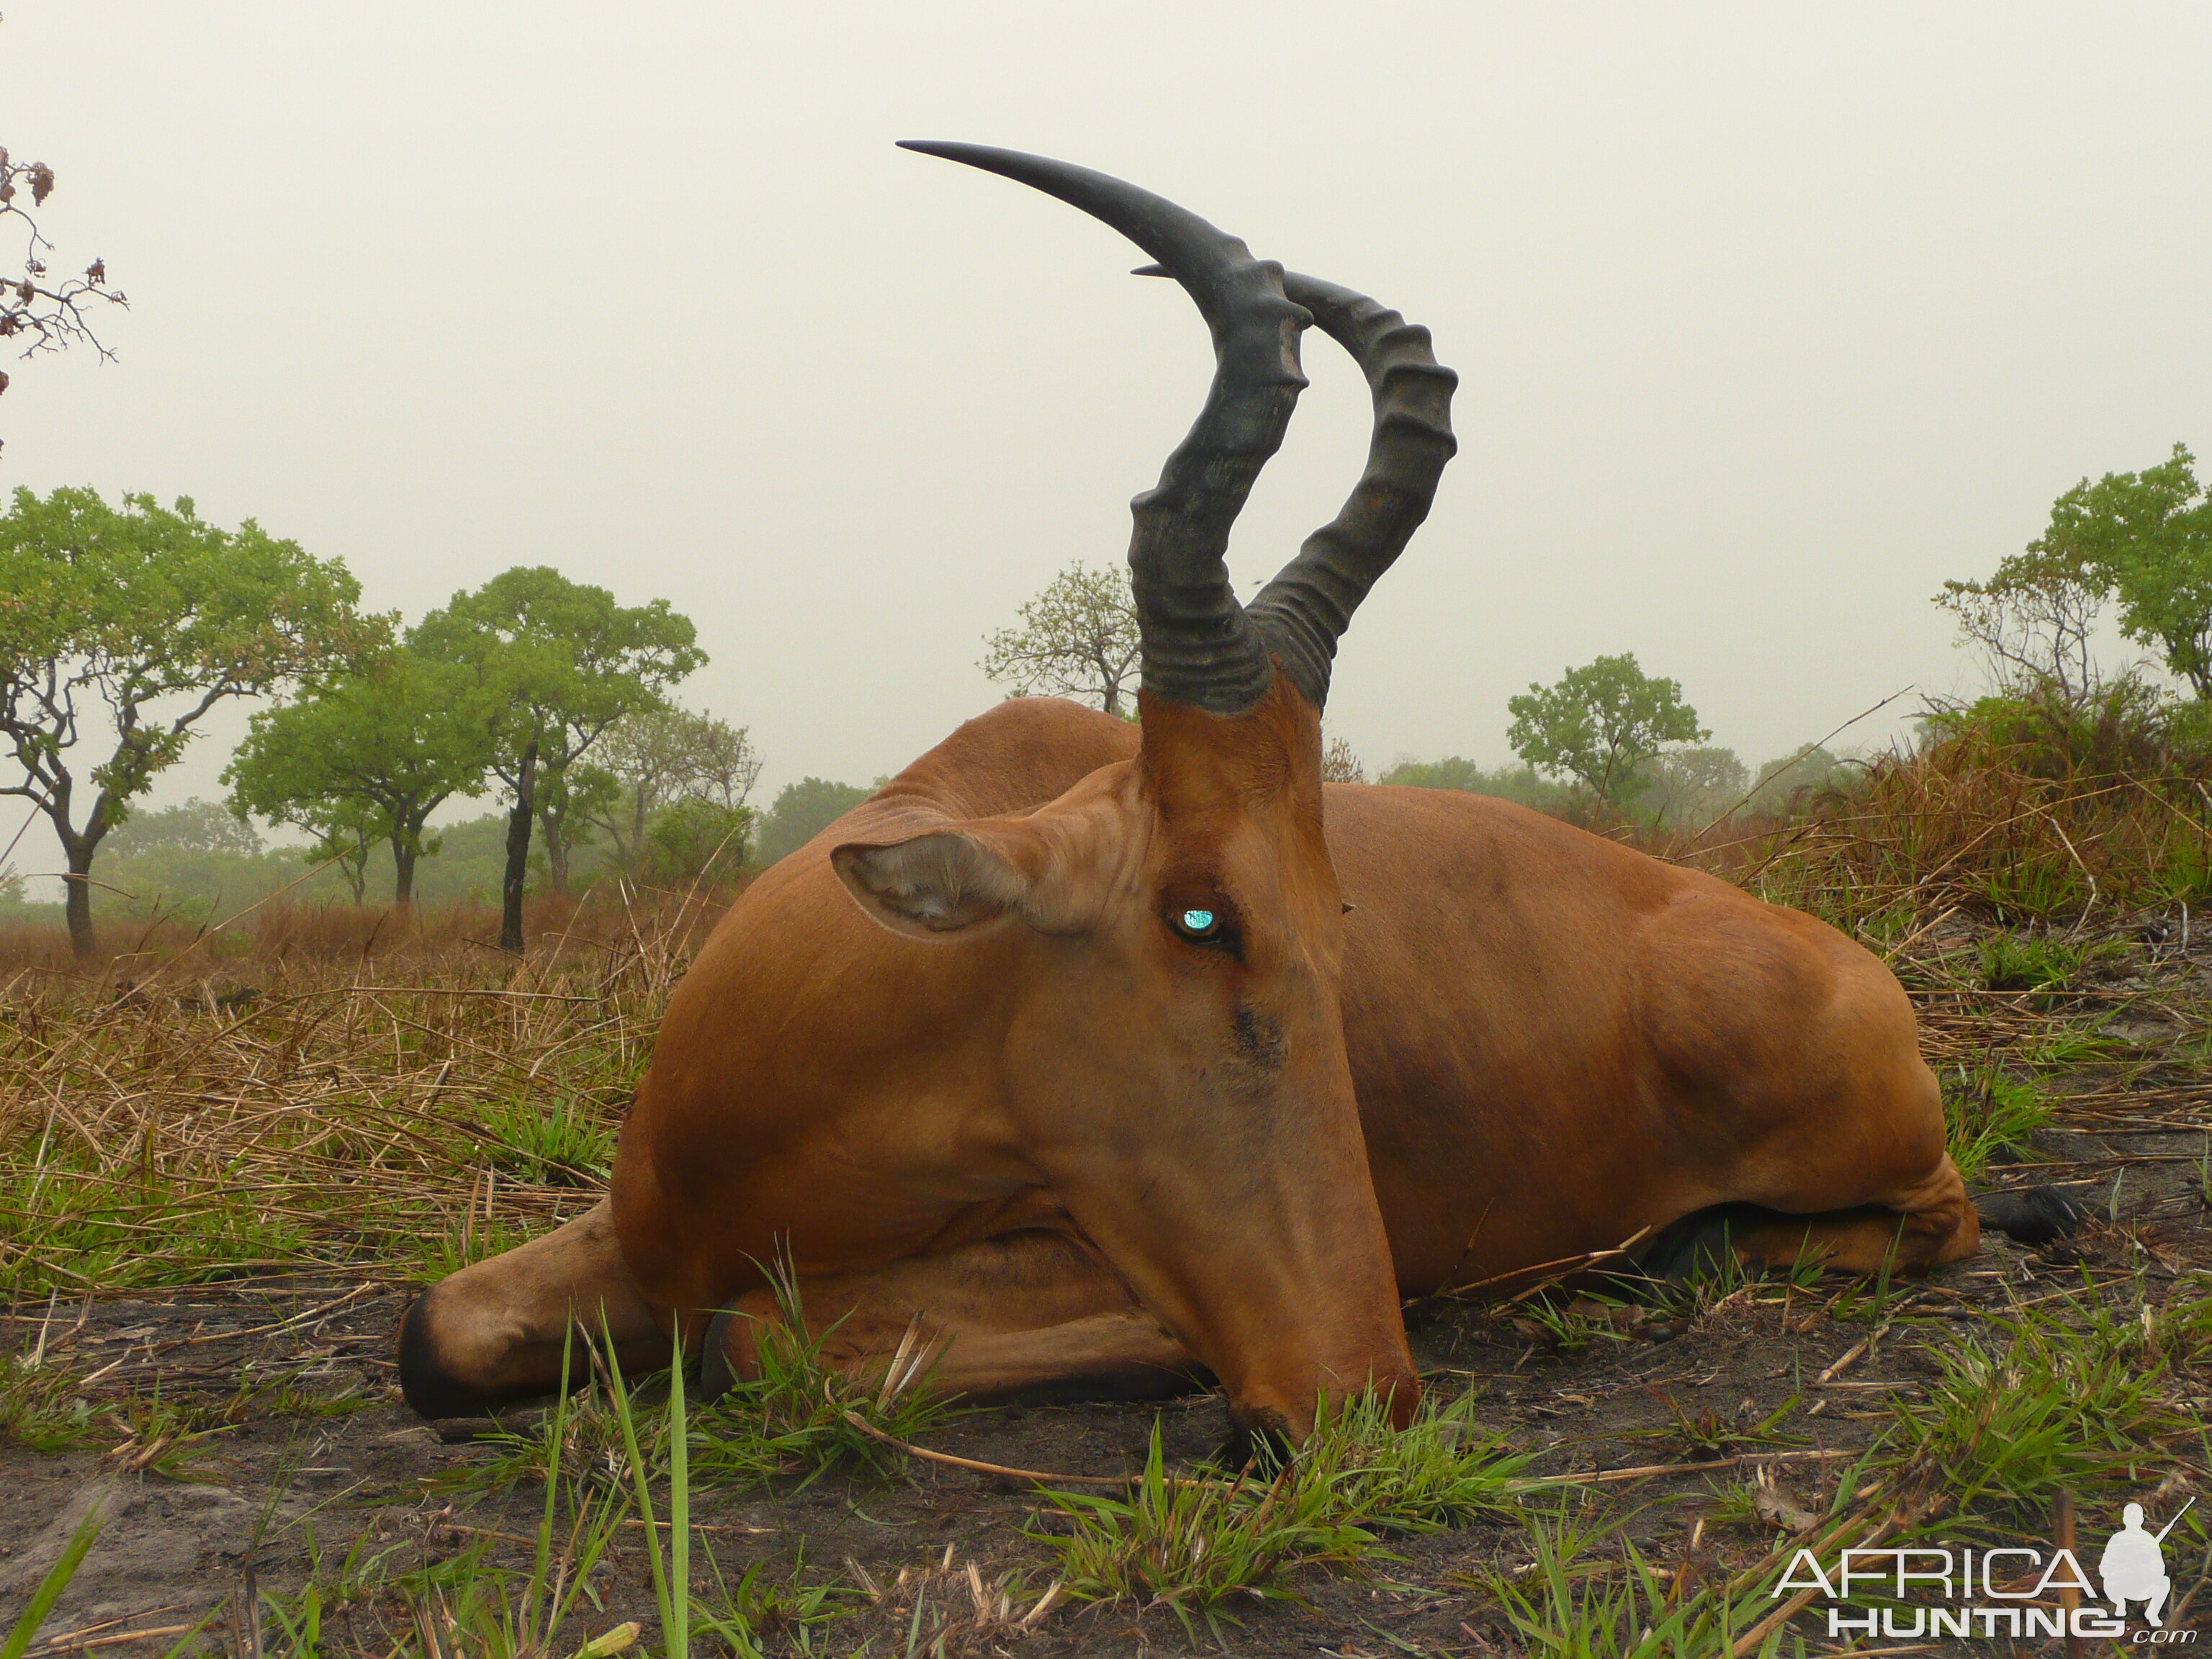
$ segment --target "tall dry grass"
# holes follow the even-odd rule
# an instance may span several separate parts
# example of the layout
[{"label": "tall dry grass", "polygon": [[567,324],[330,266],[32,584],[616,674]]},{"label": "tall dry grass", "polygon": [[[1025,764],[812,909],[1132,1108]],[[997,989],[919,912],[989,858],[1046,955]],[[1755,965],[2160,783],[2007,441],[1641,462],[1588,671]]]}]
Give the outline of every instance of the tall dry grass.
[{"label": "tall dry grass", "polygon": [[720,908],[711,896],[643,896],[616,890],[582,905],[539,903],[533,947],[520,959],[488,945],[478,911],[420,915],[268,908],[216,934],[143,930],[105,960],[82,969],[54,962],[58,940],[0,941],[0,1301],[64,1297],[240,1273],[338,1267],[377,1276],[435,1275],[494,1252],[591,1204],[602,1188],[620,1119],[648,1056],[665,997]]},{"label": "tall dry grass", "polygon": [[1723,876],[1771,901],[1803,909],[1875,942],[1898,943],[1953,915],[2008,927],[2062,925],[2070,932],[2118,924],[2143,912],[2201,908],[2212,893],[2212,800],[2198,763],[2145,731],[2092,720],[2080,732],[2053,731],[2012,705],[1947,714],[1920,743],[1876,758],[1851,785],[1796,802],[1788,816],[1729,820],[1696,836],[1657,840],[1651,850]]}]

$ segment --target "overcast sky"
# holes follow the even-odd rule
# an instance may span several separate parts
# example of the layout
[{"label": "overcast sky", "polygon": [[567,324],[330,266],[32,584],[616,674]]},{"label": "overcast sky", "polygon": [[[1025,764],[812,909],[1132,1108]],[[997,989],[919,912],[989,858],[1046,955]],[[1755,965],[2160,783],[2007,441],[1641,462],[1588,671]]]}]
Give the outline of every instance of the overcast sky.
[{"label": "overcast sky", "polygon": [[[132,307],[107,327],[118,362],[76,356],[20,366],[0,409],[0,483],[177,493],[347,560],[374,606],[417,615],[515,562],[538,562],[691,615],[714,660],[679,695],[753,728],[773,787],[808,773],[862,781],[898,768],[999,695],[975,669],[981,636],[1071,558],[1119,563],[1127,509],[1195,413],[1212,367],[1204,328],[1178,289],[1126,276],[1139,256],[1109,230],[1012,183],[892,148],[902,136],[969,138],[1074,159],[1171,196],[1290,265],[1370,291],[1432,327],[1440,358],[1461,371],[1460,450],[1426,529],[1359,615],[1341,655],[1329,717],[1371,766],[1405,753],[1505,760],[1506,697],[1601,653],[1634,650],[1753,763],[1810,740],[1897,688],[1964,689],[1973,676],[1929,595],[2021,547],[2075,479],[2212,444],[2212,10],[2201,5],[1339,4],[528,5],[14,2],[0,30],[0,141],[58,169],[47,225],[72,264],[101,255]],[[1364,392],[1332,343],[1312,336],[1299,417],[1239,525],[1231,563],[1247,592],[1335,509],[1364,452]],[[216,728],[155,799],[210,793],[240,719]]]}]

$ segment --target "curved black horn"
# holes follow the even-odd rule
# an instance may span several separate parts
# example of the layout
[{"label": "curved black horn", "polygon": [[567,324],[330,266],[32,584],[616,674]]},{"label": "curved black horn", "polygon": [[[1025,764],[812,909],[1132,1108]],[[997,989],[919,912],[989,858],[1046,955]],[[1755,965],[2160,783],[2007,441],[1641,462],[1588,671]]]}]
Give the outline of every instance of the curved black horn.
[{"label": "curved black horn", "polygon": [[1292,682],[1318,708],[1325,703],[1336,646],[1361,599],[1398,556],[1429,512],[1443,467],[1455,452],[1449,406],[1458,377],[1434,360],[1428,331],[1364,295],[1294,272],[1283,277],[1284,293],[1352,355],[1370,384],[1374,414],[1370,453],[1364,473],[1336,518],[1309,538],[1297,554],[1249,607],[1249,617]]},{"label": "curved black horn", "polygon": [[1143,685],[1147,691],[1223,714],[1244,713],[1263,696],[1273,677],[1267,646],[1237,602],[1224,558],[1231,528],[1262,465],[1279,447],[1305,380],[1298,367],[1297,337],[1310,319],[1285,295],[1280,266],[1254,258],[1244,242],[1158,196],[1097,172],[1023,153],[966,143],[908,141],[902,147],[964,163],[1023,182],[1091,214],[1136,242],[1193,296],[1212,333],[1218,368],[1199,419],[1169,459],[1157,487],[1135,498],[1129,560],[1143,645]]}]

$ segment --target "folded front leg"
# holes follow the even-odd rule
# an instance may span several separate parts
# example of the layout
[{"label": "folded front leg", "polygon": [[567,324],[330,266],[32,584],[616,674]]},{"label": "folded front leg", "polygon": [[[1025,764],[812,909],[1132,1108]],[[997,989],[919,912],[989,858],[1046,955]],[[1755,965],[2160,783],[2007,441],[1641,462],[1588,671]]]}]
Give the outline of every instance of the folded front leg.
[{"label": "folded front leg", "polygon": [[[1077,1399],[1164,1397],[1204,1386],[1211,1378],[1189,1352],[1133,1301],[1118,1279],[1075,1243],[1055,1232],[1024,1231],[963,1246],[947,1253],[900,1261],[871,1273],[805,1279],[797,1287],[807,1336],[821,1340],[827,1362],[849,1376],[878,1384],[902,1347],[917,1365],[915,1385],[940,1397],[957,1395],[978,1402],[1042,1402]],[[709,1395],[761,1373],[763,1346],[784,1317],[773,1291],[756,1289],[714,1321],[707,1334],[702,1389]]]},{"label": "folded front leg", "polygon": [[[584,1214],[515,1249],[473,1265],[434,1285],[414,1303],[402,1320],[398,1346],[399,1381],[409,1404],[427,1418],[475,1414],[514,1400],[551,1393],[560,1385],[563,1352],[573,1336],[595,1342],[611,1332],[619,1362],[628,1370],[666,1366],[672,1349],[672,1326],[641,1296],[621,1255],[608,1202],[604,1200]],[[569,1364],[576,1381],[589,1374],[585,1347],[579,1340]]]}]

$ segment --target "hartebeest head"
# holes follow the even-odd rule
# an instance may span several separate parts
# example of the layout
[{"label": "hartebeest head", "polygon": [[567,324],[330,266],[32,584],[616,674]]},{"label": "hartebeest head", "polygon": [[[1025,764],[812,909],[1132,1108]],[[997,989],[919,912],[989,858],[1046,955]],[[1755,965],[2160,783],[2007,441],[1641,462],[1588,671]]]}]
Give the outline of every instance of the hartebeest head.
[{"label": "hartebeest head", "polygon": [[[944,824],[897,842],[840,846],[833,863],[863,908],[895,932],[928,941],[1016,929],[1028,941],[1003,1038],[1005,1107],[1066,1212],[1146,1306],[1221,1376],[1241,1422],[1304,1432],[1318,1394],[1383,1387],[1409,1412],[1416,1394],[1387,1241],[1370,1184],[1338,1009],[1344,904],[1323,839],[1320,723],[1337,641],[1359,602],[1424,520],[1453,443],[1447,415],[1455,376],[1433,361],[1427,332],[1365,297],[1254,258],[1243,242],[1164,199],[1103,174],[1035,156],[961,143],[907,146],[1006,175],[1079,206],[1128,236],[1193,296],[1213,335],[1218,369],[1201,413],[1152,489],[1136,498],[1129,560],[1142,638],[1141,750],[1031,814]],[[1347,502],[1248,607],[1238,605],[1224,559],[1231,527],[1261,468],[1279,447],[1302,387],[1298,337],[1314,322],[1352,351],[1371,384],[1376,419],[1366,470]]]}]

